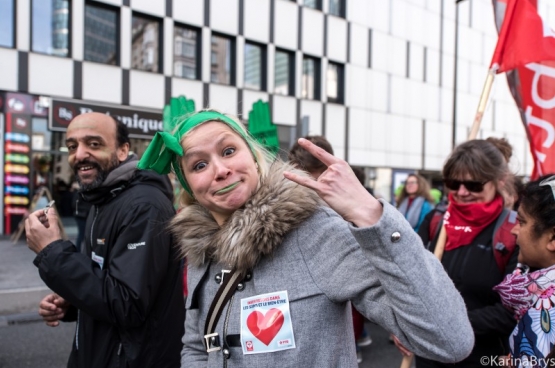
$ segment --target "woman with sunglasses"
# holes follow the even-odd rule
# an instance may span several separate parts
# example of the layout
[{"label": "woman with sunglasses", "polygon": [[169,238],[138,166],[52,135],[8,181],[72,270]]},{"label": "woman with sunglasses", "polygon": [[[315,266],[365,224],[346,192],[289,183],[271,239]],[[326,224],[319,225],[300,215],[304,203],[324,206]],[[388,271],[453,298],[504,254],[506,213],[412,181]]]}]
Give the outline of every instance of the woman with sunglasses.
[{"label": "woman with sunglasses", "polygon": [[[516,266],[517,252],[509,253],[515,248],[514,237],[509,236],[502,248],[497,244],[493,244],[494,233],[501,220],[510,215],[509,211],[504,209],[505,186],[511,185],[512,175],[502,154],[493,144],[484,140],[471,140],[456,147],[444,165],[443,172],[445,187],[448,191],[449,204],[443,216],[439,209],[432,211],[426,218],[420,227],[419,234],[430,251],[434,252],[440,227],[431,230],[431,223],[442,216],[446,234],[445,246],[441,262],[465,301],[476,340],[475,346],[470,356],[463,361],[448,367],[481,367],[483,362],[479,360],[485,356],[501,356],[507,353],[507,339],[514,326],[514,320],[509,312],[504,308],[498,294],[491,289],[503,280],[504,276],[511,273]],[[416,368],[442,367],[446,365],[416,356]],[[502,253],[506,264],[500,265],[496,252]]]},{"label": "woman with sunglasses", "polygon": [[433,208],[433,203],[434,201],[430,193],[430,187],[426,179],[418,174],[413,173],[408,175],[402,190],[397,199],[398,209],[405,217],[416,232],[419,228],[425,217]]},{"label": "woman with sunglasses", "polygon": [[555,344],[555,257],[555,176],[550,176],[528,183],[520,193],[521,201],[518,211],[518,221],[512,232],[516,235],[520,250],[518,258],[519,263],[517,268],[499,285],[494,288],[501,296],[504,305],[512,311],[518,322],[509,339],[511,355],[508,361],[510,367],[538,367],[555,366],[555,354],[552,350]]}]

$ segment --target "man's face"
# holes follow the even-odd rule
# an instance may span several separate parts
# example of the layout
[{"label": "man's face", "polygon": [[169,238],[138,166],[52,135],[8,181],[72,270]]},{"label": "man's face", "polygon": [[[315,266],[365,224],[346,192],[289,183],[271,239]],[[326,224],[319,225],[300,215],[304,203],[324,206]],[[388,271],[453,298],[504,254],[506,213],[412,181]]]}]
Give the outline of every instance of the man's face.
[{"label": "man's face", "polygon": [[66,144],[69,154],[68,161],[75,174],[78,181],[83,191],[89,191],[100,186],[110,172],[127,158],[128,150],[128,143],[117,148],[116,131],[116,124],[110,117],[104,114],[96,113],[89,113],[80,115],[73,120],[68,127],[67,132]]}]

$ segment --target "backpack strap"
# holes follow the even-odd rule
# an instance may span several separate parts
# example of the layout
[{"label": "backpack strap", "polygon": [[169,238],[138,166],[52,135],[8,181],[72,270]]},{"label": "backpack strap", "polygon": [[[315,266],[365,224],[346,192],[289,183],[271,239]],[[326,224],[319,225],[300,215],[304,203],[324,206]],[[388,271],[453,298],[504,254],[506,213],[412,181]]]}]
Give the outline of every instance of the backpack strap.
[{"label": "backpack strap", "polygon": [[433,214],[429,224],[429,238],[427,248],[430,249],[432,243],[437,240],[443,223],[443,218],[447,207],[439,205],[433,210]]},{"label": "backpack strap", "polygon": [[492,245],[495,260],[501,273],[504,274],[506,266],[514,252],[516,248],[516,237],[511,232],[516,223],[517,213],[508,209],[503,209],[503,211],[497,219],[493,234]]}]

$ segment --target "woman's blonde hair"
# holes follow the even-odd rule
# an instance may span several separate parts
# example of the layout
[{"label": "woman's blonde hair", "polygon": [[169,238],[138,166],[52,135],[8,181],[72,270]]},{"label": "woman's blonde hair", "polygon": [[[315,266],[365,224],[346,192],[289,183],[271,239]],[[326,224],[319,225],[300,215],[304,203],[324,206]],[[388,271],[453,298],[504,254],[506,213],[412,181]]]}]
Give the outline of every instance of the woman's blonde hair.
[{"label": "woman's blonde hair", "polygon": [[[199,126],[209,122],[218,122],[229,126],[231,131],[243,139],[249,148],[257,165],[257,169],[259,174],[259,179],[265,178],[269,171],[271,165],[275,158],[269,151],[250,134],[242,122],[235,116],[228,114],[224,114],[229,118],[233,120],[237,123],[237,128],[241,130],[241,135],[232,127],[221,120],[208,120],[193,128],[181,137],[180,143],[185,151],[184,142],[185,138]],[[178,201],[179,207],[185,207],[197,202],[195,198],[189,194],[186,190],[182,190]],[[205,109],[198,112],[204,111],[217,112],[220,112],[214,109]],[[182,165],[182,160],[180,160],[180,165]],[[261,181],[259,180],[259,186]]]}]

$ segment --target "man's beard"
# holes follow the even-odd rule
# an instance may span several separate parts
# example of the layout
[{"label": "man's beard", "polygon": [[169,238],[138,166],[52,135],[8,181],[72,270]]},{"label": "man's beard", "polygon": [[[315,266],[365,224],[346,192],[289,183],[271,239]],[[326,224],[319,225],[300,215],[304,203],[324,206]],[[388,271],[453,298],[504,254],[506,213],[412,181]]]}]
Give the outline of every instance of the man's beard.
[{"label": "man's beard", "polygon": [[[73,168],[76,179],[80,186],[80,190],[85,192],[93,190],[99,187],[104,181],[112,170],[114,170],[120,163],[118,159],[116,154],[113,154],[111,158],[108,166],[104,168],[97,162],[86,159],[75,164]],[[80,166],[91,166],[97,170],[96,176],[93,181],[87,183],[83,183],[78,173]]]}]

